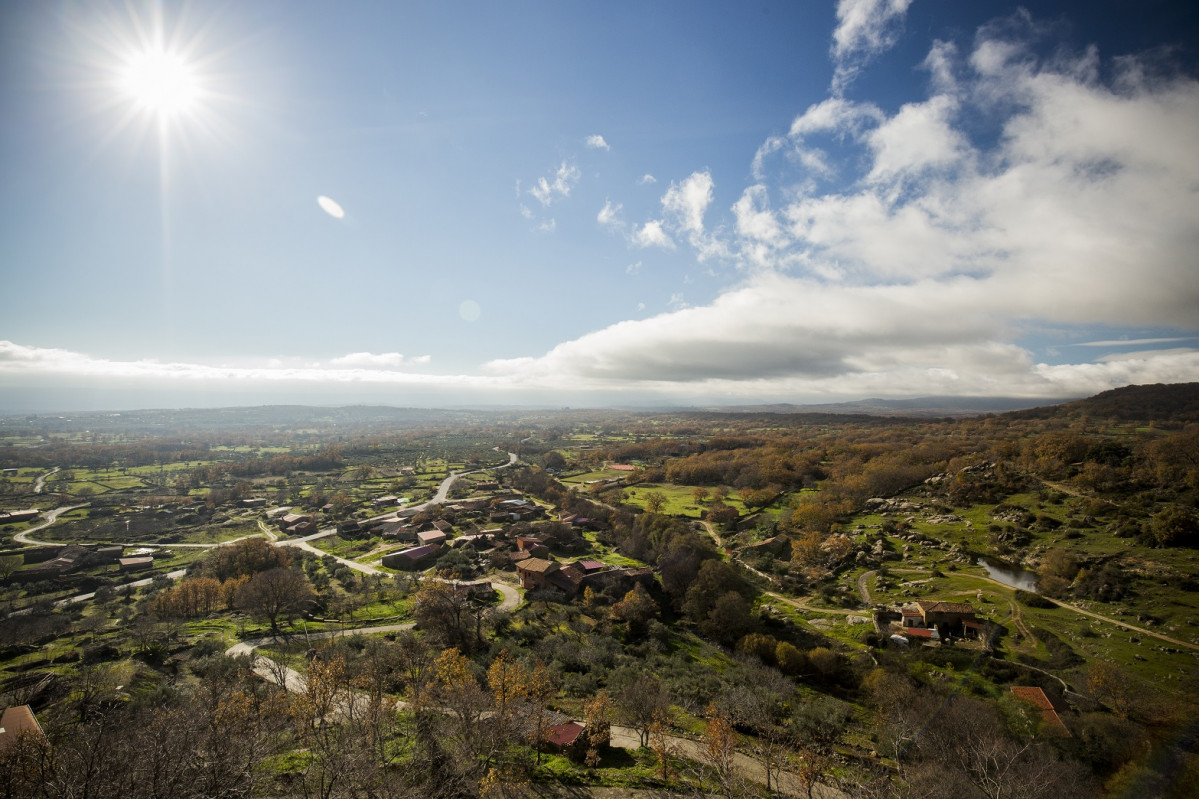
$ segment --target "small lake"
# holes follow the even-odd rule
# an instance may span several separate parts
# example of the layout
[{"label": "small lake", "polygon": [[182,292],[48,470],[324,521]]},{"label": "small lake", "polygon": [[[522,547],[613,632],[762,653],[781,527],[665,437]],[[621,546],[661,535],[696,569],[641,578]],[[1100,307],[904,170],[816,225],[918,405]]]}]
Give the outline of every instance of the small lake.
[{"label": "small lake", "polygon": [[1024,569],[989,558],[981,557],[977,561],[987,572],[989,577],[1010,587],[1030,592],[1037,592],[1037,575]]}]

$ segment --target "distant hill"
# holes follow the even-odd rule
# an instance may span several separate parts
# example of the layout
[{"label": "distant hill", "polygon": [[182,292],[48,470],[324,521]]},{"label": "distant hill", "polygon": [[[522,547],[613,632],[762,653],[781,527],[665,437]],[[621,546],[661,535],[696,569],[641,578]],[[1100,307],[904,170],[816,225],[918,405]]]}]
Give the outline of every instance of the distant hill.
[{"label": "distant hill", "polygon": [[1127,421],[1152,421],[1199,422],[1199,382],[1174,384],[1133,385],[1106,391],[1089,398],[1068,402],[1054,406],[1015,411],[1011,415],[1020,418],[1048,418],[1065,415],[1083,414],[1094,417],[1107,417]]},{"label": "distant hill", "polygon": [[970,417],[992,413],[996,414],[1019,410],[1036,408],[1045,401],[1022,398],[1002,397],[933,397],[894,400],[874,398],[842,403],[745,405],[706,408],[702,410],[717,412],[748,413],[863,415],[891,417]]}]

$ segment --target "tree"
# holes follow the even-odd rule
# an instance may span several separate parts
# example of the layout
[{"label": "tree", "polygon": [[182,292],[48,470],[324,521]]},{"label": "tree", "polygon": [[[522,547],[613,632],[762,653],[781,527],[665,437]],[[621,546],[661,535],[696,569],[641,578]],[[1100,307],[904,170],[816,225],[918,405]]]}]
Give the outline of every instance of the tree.
[{"label": "tree", "polygon": [[315,601],[315,596],[307,580],[302,573],[288,568],[278,567],[254,574],[237,592],[235,604],[255,618],[269,622],[272,631],[277,632],[280,619],[289,621]]},{"label": "tree", "polygon": [[21,567],[23,560],[18,554],[0,557],[0,582],[6,581],[15,571]]},{"label": "tree", "polygon": [[666,495],[659,491],[650,491],[645,494],[645,510],[649,513],[659,513],[663,508],[667,501]]},{"label": "tree", "polygon": [[743,596],[735,591],[728,591],[719,597],[706,619],[699,624],[700,631],[709,638],[731,646],[755,628],[756,622],[750,605]]},{"label": "tree", "polygon": [[632,673],[615,695],[616,712],[619,720],[625,725],[631,727],[638,733],[641,746],[647,746],[649,742],[649,730],[656,716],[665,713],[669,706],[669,700],[663,687],[657,676],[640,673]]},{"label": "tree", "polygon": [[727,716],[717,710],[714,706],[710,706],[703,736],[703,746],[702,755],[713,780],[719,787],[724,796],[732,798],[739,787],[735,767],[737,737],[732,725]]},{"label": "tree", "polygon": [[816,749],[806,746],[799,755],[795,772],[800,785],[804,790],[806,799],[813,799],[816,787],[819,783],[820,778],[826,774],[830,766],[830,761],[827,755]]},{"label": "tree", "polygon": [[612,703],[606,691],[600,691],[597,695],[584,703],[584,712],[585,724],[588,737],[588,746],[585,757],[585,764],[590,768],[597,767],[603,754],[610,745],[611,729]]},{"label": "tree", "polygon": [[1178,505],[1171,505],[1154,515],[1148,524],[1149,531],[1159,546],[1193,546],[1199,543],[1199,515],[1194,510]]},{"label": "tree", "polygon": [[[424,580],[414,597],[415,603],[413,614],[418,626],[432,637],[441,641],[443,645],[457,647],[469,652],[478,642],[472,632],[475,622],[470,599],[467,595],[457,592],[451,584],[436,580]],[[478,621],[481,628],[481,615]]]},{"label": "tree", "polygon": [[660,778],[663,783],[669,783],[670,775],[670,761],[676,754],[674,745],[669,734],[670,718],[668,711],[664,709],[654,710],[651,721],[647,729],[647,738],[649,746],[659,760]]},{"label": "tree", "polygon": [[627,592],[623,599],[616,603],[612,608],[612,619],[625,623],[626,633],[632,638],[639,638],[645,635],[649,622],[657,616],[659,609],[656,603],[648,593],[641,585],[637,584],[634,589]]}]

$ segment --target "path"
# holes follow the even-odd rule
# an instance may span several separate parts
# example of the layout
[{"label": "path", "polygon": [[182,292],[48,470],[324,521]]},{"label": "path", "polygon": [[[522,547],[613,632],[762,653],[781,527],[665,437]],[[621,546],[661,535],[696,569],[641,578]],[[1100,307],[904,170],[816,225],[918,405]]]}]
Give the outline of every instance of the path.
[{"label": "path", "polygon": [[60,471],[60,467],[56,466],[47,472],[39,476],[36,480],[34,486],[33,493],[38,494],[42,493],[44,488],[44,484],[47,478]]},{"label": "path", "polygon": [[30,534],[41,530],[53,525],[62,514],[75,509],[89,506],[91,503],[81,503],[73,505],[59,507],[44,513],[45,521],[14,535],[13,540],[22,544],[64,547],[69,543],[37,540],[29,537]]},{"label": "path", "polygon": [[[1136,626],[1120,620],[1089,611],[1078,606],[1041,594],[1037,594],[1047,601],[1057,606],[1119,627],[1124,629],[1160,639],[1176,645],[1199,652],[1199,644],[1190,643],[1141,627]],[[954,576],[986,581],[1002,587],[1008,590],[1015,590],[1011,586],[987,576],[958,572]],[[902,571],[924,571],[913,569],[906,569]]]},{"label": "path", "polygon": [[[229,657],[245,656],[252,659],[252,670],[259,677],[282,687],[289,692],[298,693],[306,690],[305,677],[299,672],[262,655],[256,655],[254,650],[281,639],[275,635],[261,638],[245,640],[228,648],[225,653]],[[678,756],[700,762],[705,761],[705,747],[702,741],[676,736],[666,736],[667,746]],[[412,629],[414,622],[368,627],[347,631],[325,631],[307,634],[306,639],[326,639],[349,634],[381,634]],[[734,766],[743,779],[765,783],[764,769],[760,761],[739,751],[734,757]],[[640,749],[640,738],[634,729],[617,725],[611,725],[611,745],[616,748],[635,750]],[[783,770],[777,776],[780,792],[801,796],[806,790],[798,776]],[[844,799],[846,795],[837,789],[817,784],[811,794],[818,799]],[[399,699],[396,704],[397,711],[407,708],[407,703]]]},{"label": "path", "polygon": [[858,590],[862,600],[863,605],[869,607],[871,604],[871,597],[868,586],[868,580],[876,574],[876,570],[869,570],[860,575],[857,582]]},{"label": "path", "polygon": [[[419,504],[406,507],[405,511],[420,511],[430,506],[444,503],[453,484],[459,477],[492,469],[510,468],[518,461],[517,453],[508,452],[509,461],[499,466],[489,466],[478,469],[460,472],[451,471],[447,477],[440,483],[438,489],[431,499]],[[274,540],[281,546],[296,547],[321,556],[330,554],[311,545],[309,542],[336,534],[337,527],[329,527],[307,536],[282,541]],[[383,573],[371,566],[334,556],[337,561],[351,568],[369,574],[378,574]]]}]

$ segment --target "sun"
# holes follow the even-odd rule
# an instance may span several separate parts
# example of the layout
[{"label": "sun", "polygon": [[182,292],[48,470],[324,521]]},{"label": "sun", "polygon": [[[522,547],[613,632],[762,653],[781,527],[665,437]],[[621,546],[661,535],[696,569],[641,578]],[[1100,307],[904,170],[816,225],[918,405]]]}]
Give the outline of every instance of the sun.
[{"label": "sun", "polygon": [[163,118],[185,114],[195,110],[202,93],[195,67],[182,54],[164,49],[147,49],[134,54],[128,59],[121,74],[120,87],[139,109]]}]

